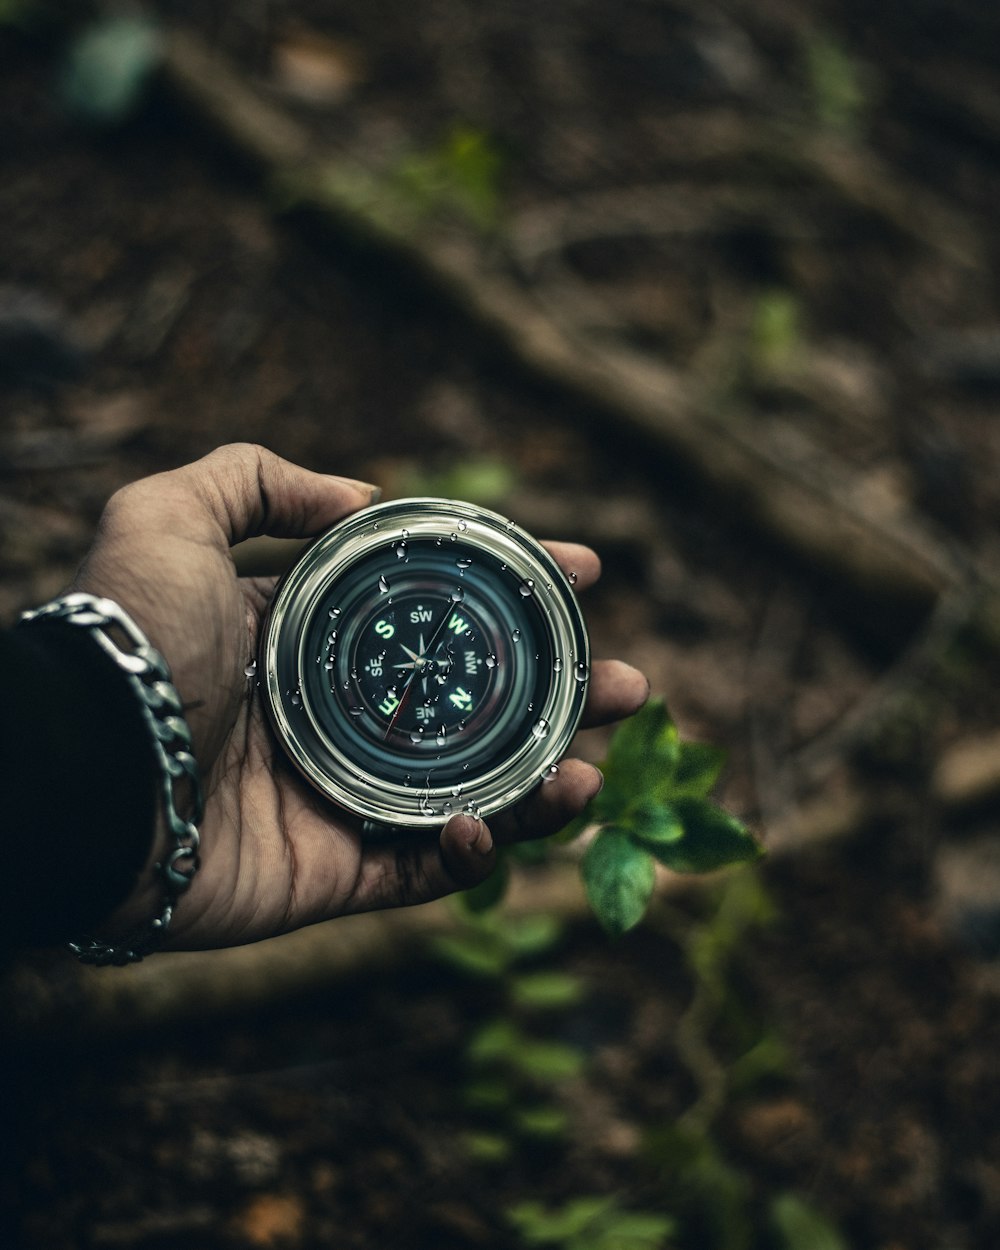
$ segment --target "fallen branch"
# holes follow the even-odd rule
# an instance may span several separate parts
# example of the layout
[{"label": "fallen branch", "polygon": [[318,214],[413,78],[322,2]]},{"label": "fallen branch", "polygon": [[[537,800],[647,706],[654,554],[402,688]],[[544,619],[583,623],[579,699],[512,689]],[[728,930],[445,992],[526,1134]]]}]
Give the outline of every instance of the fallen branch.
[{"label": "fallen branch", "polygon": [[[171,82],[189,105],[292,202],[315,213],[338,237],[358,240],[414,269],[503,345],[521,366],[572,394],[588,413],[610,417],[617,427],[655,445],[669,460],[682,460],[725,499],[728,509],[743,513],[809,562],[878,603],[890,603],[907,614],[925,612],[958,578],[948,553],[920,517],[911,514],[886,516],[859,495],[853,475],[786,421],[763,421],[718,411],[718,405],[686,379],[658,360],[599,340],[574,325],[570,313],[557,320],[498,266],[490,266],[478,241],[460,230],[431,229],[426,219],[365,168],[345,160],[330,162],[316,154],[303,127],[258,95],[227,62],[186,33],[173,34],[165,64]],[[854,188],[853,200],[885,208],[885,195],[841,157],[808,152],[805,163]]]},{"label": "fallen branch", "polygon": [[[10,968],[0,983],[6,1010],[0,1032],[16,1038],[20,1044],[78,1045],[82,1040],[147,1032],[157,1028],[230,1016],[252,1007],[277,1003],[420,957],[432,936],[459,931],[460,922],[447,901],[418,907],[342,918],[253,945],[206,952],[163,954],[119,970],[79,966],[60,954],[40,967],[29,961]],[[878,815],[869,796],[858,790],[842,788],[804,803],[768,832],[768,855],[778,857],[860,833]],[[568,925],[587,921],[591,915],[582,888],[573,847],[569,856],[535,869],[516,871],[504,907],[509,915],[547,914]],[[659,868],[657,889],[663,896],[691,890],[714,877],[683,877]],[[64,1025],[71,1018],[71,1033]]]}]

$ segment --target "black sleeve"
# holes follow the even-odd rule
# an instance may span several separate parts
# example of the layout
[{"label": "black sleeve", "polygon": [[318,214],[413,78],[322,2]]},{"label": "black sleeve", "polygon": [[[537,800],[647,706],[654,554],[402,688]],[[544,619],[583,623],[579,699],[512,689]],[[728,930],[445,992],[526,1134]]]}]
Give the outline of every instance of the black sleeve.
[{"label": "black sleeve", "polygon": [[0,874],[0,950],[59,942],[91,933],[132,890],[148,856],[154,829],[157,773],[150,737],[139,703],[124,674],[84,629],[63,623],[46,621],[0,632],[0,677],[7,695],[0,704],[0,810],[3,814],[4,852]]}]

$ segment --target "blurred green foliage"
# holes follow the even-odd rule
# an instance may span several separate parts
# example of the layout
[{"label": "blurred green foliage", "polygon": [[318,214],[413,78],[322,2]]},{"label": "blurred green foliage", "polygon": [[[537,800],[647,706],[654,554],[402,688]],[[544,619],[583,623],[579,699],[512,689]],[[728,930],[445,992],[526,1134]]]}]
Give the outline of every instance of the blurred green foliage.
[{"label": "blurred green foliage", "polygon": [[511,492],[517,483],[513,468],[503,460],[492,458],[471,458],[453,464],[443,465],[436,468],[425,468],[415,463],[408,467],[400,477],[400,494],[465,500],[488,507],[499,505]]},{"label": "blurred green foliage", "polygon": [[528,1142],[538,1147],[564,1140],[569,1128],[567,1112],[553,1096],[554,1087],[581,1074],[585,1058],[578,1048],[549,1035],[544,1022],[582,1001],[588,988],[580,978],[549,968],[537,968],[537,962],[552,952],[562,936],[562,926],[551,916],[508,917],[496,911],[477,911],[464,896],[455,902],[464,919],[460,933],[436,937],[430,946],[437,957],[466,975],[492,985],[501,1007],[472,1033],[465,1048],[466,1081],[462,1096],[472,1121],[464,1137],[467,1150],[484,1164],[500,1164]]},{"label": "blurred green foliage", "polygon": [[501,184],[504,162],[500,149],[485,132],[465,125],[456,125],[439,144],[429,150],[408,155],[397,166],[392,179],[398,191],[422,217],[444,213],[456,213],[482,232],[490,232],[499,225],[501,204]]},{"label": "blurred green foliage", "polygon": [[799,298],[790,291],[779,288],[770,288],[760,292],[755,299],[751,312],[749,334],[749,362],[752,373],[758,378],[769,378],[784,373],[795,364],[803,343],[803,317]]},{"label": "blurred green foliage", "polygon": [[0,0],[0,28],[10,28],[22,30],[27,30],[33,25],[40,12],[40,6],[37,0]]},{"label": "blurred green foliage", "polygon": [[79,120],[95,126],[113,126],[125,121],[140,104],[152,73],[159,63],[162,49],[161,38],[158,28],[150,19],[138,13],[107,16],[86,27],[70,44],[59,78],[59,96],[65,108]]},{"label": "blurred green foliage", "polygon": [[806,39],[803,50],[807,82],[810,92],[813,113],[822,128],[848,137],[854,136],[862,129],[869,106],[868,94],[865,89],[866,75],[859,63],[838,39],[828,34],[814,34]]},{"label": "blurred green foliage", "polygon": [[848,1250],[847,1243],[836,1229],[807,1202],[797,1194],[787,1193],[778,1196],[771,1204],[771,1222],[779,1237],[782,1250]]},{"label": "blurred green foliage", "polygon": [[564,1250],[665,1250],[675,1222],[664,1214],[629,1210],[613,1197],[579,1197],[559,1207],[547,1207],[536,1201],[523,1202],[509,1210],[508,1217],[526,1246],[559,1246]]}]

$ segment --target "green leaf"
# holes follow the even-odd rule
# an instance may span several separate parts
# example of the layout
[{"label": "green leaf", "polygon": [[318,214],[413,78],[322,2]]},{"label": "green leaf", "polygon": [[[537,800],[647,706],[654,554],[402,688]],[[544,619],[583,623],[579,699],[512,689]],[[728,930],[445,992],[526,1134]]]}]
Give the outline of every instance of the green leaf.
[{"label": "green leaf", "polygon": [[510,982],[511,997],[516,1006],[529,1009],[558,1009],[570,1006],[580,1001],[585,991],[585,985],[582,979],[567,973],[555,972],[522,973]]},{"label": "green leaf", "polygon": [[686,797],[705,798],[715,786],[726,761],[726,752],[719,748],[705,743],[685,742],[680,745],[679,758],[674,775],[670,795],[671,799]]},{"label": "green leaf", "polygon": [[568,1079],[579,1074],[585,1063],[584,1055],[574,1047],[561,1042],[547,1041],[533,1041],[522,1038],[519,1045],[512,1049],[505,1057],[511,1066],[526,1076],[542,1082]]},{"label": "green leaf", "polygon": [[495,1112],[501,1111],[509,1106],[512,1100],[512,1090],[507,1080],[500,1078],[491,1079],[485,1078],[471,1081],[464,1087],[462,1096],[465,1106],[473,1110]]},{"label": "green leaf", "polygon": [[457,895],[456,898],[460,907],[471,914],[479,914],[489,910],[501,902],[505,895],[509,884],[510,871],[506,856],[502,856],[492,874],[476,886]]},{"label": "green leaf", "polygon": [[534,915],[504,918],[503,938],[512,955],[519,957],[539,955],[551,949],[563,937],[564,923],[553,915],[542,913]]},{"label": "green leaf", "polygon": [[654,1213],[622,1211],[605,1220],[598,1244],[604,1250],[663,1250],[665,1239],[672,1235],[676,1228],[676,1222],[668,1216]]},{"label": "green leaf", "polygon": [[525,1136],[542,1139],[550,1139],[565,1136],[569,1128],[569,1117],[565,1110],[551,1104],[520,1108],[513,1116],[514,1126]]},{"label": "green leaf", "polygon": [[666,795],[678,761],[680,752],[679,736],[662,699],[650,699],[635,715],[623,722],[612,738],[604,768],[606,782],[604,790],[595,799],[594,810],[609,819],[614,819],[621,813],[609,809],[609,802],[613,796],[617,804],[630,803],[638,796]]},{"label": "green leaf", "polygon": [[466,1054],[469,1061],[476,1065],[481,1065],[509,1060],[521,1045],[521,1036],[513,1024],[505,1018],[499,1018],[484,1025],[474,1034],[467,1048]]},{"label": "green leaf", "polygon": [[550,856],[550,848],[548,844],[548,839],[537,839],[524,842],[514,843],[504,848],[505,857],[518,863],[525,864],[531,866],[546,862]]},{"label": "green leaf", "polygon": [[470,1156],[482,1163],[502,1163],[510,1157],[513,1151],[513,1143],[507,1138],[499,1134],[494,1133],[469,1131],[463,1134],[464,1144]]},{"label": "green leaf", "polygon": [[498,979],[505,972],[509,962],[509,955],[500,945],[491,940],[491,935],[471,930],[463,936],[439,935],[430,939],[429,948],[437,958],[464,973],[482,979]]},{"label": "green leaf", "polygon": [[702,799],[680,799],[675,806],[677,814],[684,828],[684,836],[677,841],[659,844],[649,847],[658,861],[677,872],[699,873],[711,871],[732,863],[756,860],[762,853],[762,849],[742,823],[709,801]]},{"label": "green leaf", "polygon": [[627,820],[622,822],[633,838],[655,850],[657,846],[676,842],[684,836],[684,827],[674,808],[667,805],[654,802],[638,807]]},{"label": "green leaf", "polygon": [[783,1250],[848,1250],[847,1243],[837,1230],[811,1206],[793,1192],[777,1196],[771,1207],[771,1220],[782,1241]]},{"label": "green leaf", "polygon": [[731,1092],[742,1092],[764,1080],[776,1078],[787,1078],[793,1070],[793,1058],[785,1044],[776,1035],[768,1033],[729,1066],[728,1082]]},{"label": "green leaf", "polygon": [[518,1230],[525,1243],[531,1245],[554,1243],[564,1243],[586,1231],[600,1216],[614,1207],[615,1198],[604,1196],[591,1196],[574,1199],[559,1208],[548,1208],[535,1201],[523,1202],[507,1211],[508,1217]]},{"label": "green leaf", "polygon": [[592,907],[603,927],[614,936],[619,936],[636,925],[643,916],[654,886],[655,870],[651,853],[631,839],[623,830],[610,827],[598,834],[583,858],[581,870],[586,891]]},{"label": "green leaf", "polygon": [[157,27],[146,17],[125,14],[103,18],[85,29],[72,45],[60,79],[60,93],[67,108],[84,121],[105,125],[121,123],[137,105],[161,56],[162,42]]},{"label": "green leaf", "polygon": [[554,841],[560,844],[565,844],[573,841],[592,825],[598,822],[594,810],[597,800],[601,795],[597,795],[595,800],[591,800],[583,811],[566,825],[553,837]]}]

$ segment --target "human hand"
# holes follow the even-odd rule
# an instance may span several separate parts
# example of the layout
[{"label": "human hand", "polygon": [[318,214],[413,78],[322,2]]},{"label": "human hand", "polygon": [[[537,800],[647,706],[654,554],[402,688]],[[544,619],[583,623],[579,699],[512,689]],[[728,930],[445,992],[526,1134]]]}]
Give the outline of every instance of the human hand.
[{"label": "human hand", "polygon": [[[488,824],[467,815],[452,816],[438,837],[415,833],[391,844],[362,840],[359,822],[328,803],[301,779],[275,745],[246,665],[257,653],[258,631],[276,582],[273,578],[238,578],[230,552],[231,545],[259,533],[282,537],[311,537],[372,500],[372,486],[304,470],[257,446],[238,444],[224,447],[190,465],[131,484],[113,496],[73,588],[114,599],[130,614],[169,663],[190,724],[205,797],[199,870],[175,911],[166,947],[195,949],[249,942],[343,914],[424,902],[479,883],[496,867],[496,844],[543,837],[556,831],[581,811],[603,782],[597,768],[578,760],[561,761],[558,777]],[[616,660],[594,663],[583,727],[606,723],[634,712],[646,699],[649,686],[640,672]],[[161,828],[142,884],[109,922],[110,935],[148,920],[158,909],[161,893],[151,869],[167,845]],[[596,554],[584,546],[546,544],[563,569],[576,571],[578,591],[594,583],[601,571]]]}]

